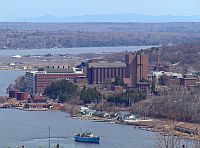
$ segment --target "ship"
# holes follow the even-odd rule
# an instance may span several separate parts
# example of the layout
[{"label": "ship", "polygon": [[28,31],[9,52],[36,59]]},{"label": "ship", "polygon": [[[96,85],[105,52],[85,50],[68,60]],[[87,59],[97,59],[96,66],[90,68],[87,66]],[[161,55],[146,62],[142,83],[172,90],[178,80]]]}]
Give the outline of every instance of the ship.
[{"label": "ship", "polygon": [[75,134],[74,140],[77,142],[94,143],[99,143],[100,141],[100,137],[94,135],[94,133],[93,135],[91,131],[87,131],[85,132],[81,132],[77,134]]}]

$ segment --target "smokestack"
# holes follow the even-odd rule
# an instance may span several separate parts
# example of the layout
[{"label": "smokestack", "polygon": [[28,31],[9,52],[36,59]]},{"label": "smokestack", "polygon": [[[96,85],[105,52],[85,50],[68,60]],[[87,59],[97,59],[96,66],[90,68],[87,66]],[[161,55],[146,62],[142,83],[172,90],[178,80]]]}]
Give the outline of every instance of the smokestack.
[{"label": "smokestack", "polygon": [[159,52],[157,56],[157,60],[156,71],[160,70],[159,69],[160,61],[160,54]]}]

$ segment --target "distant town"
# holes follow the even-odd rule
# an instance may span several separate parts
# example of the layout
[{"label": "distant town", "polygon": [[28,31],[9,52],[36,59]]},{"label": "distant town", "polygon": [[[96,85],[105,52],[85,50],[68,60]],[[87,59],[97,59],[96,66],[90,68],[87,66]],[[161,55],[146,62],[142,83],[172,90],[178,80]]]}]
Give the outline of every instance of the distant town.
[{"label": "distant town", "polygon": [[[199,129],[197,125],[187,122],[199,122],[198,114],[192,114],[187,110],[193,110],[198,108],[190,108],[189,104],[186,108],[182,108],[190,97],[191,104],[196,98],[191,98],[198,95],[199,84],[198,72],[190,68],[186,68],[184,64],[180,62],[172,63],[163,60],[164,56],[161,51],[164,47],[152,47],[144,50],[143,49],[133,52],[129,51],[112,53],[94,54],[64,55],[59,54],[55,55],[50,54],[33,56],[26,56],[16,55],[8,58],[11,63],[3,63],[2,68],[13,69],[21,69],[26,70],[26,74],[20,77],[12,84],[8,88],[9,98],[3,98],[2,104],[0,104],[0,108],[15,108],[26,111],[64,110],[70,113],[73,118],[90,119],[97,122],[104,122],[129,124],[138,126],[147,130],[164,132],[170,130],[174,135],[179,136],[187,137],[192,134],[194,139],[198,138]],[[173,48],[170,44],[164,48]],[[170,108],[175,108],[172,113]]]},{"label": "distant town", "polygon": [[79,1],[75,0],[36,0],[32,1],[22,0],[15,1],[11,0],[2,0],[0,3],[1,7],[0,20],[0,126],[1,133],[0,140],[0,148],[98,148],[200,148],[200,15],[199,2],[195,0],[186,1],[176,0],[161,1],[157,0],[145,1],[123,0],[102,0],[98,1],[90,0]]}]

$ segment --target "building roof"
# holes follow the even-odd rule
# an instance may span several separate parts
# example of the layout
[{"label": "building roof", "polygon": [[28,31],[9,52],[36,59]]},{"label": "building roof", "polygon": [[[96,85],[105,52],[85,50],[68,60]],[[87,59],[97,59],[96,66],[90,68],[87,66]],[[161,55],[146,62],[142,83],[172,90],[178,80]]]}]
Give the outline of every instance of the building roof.
[{"label": "building roof", "polygon": [[32,71],[28,72],[27,70],[27,73],[38,74],[67,74],[65,73],[70,74],[84,74],[83,69],[77,68],[71,67],[73,68],[40,68],[36,71]]},{"label": "building roof", "polygon": [[136,82],[137,85],[150,85],[150,82]]},{"label": "building roof", "polygon": [[112,62],[114,63],[106,62],[100,62],[98,63],[88,63],[88,68],[113,68],[120,67],[118,68],[125,67],[126,67],[126,64],[122,62]]},{"label": "building roof", "polygon": [[52,68],[48,68],[46,69],[45,69],[47,73],[74,73],[74,70],[71,68],[58,68],[54,69]]},{"label": "building roof", "polygon": [[197,80],[197,78],[193,77],[191,78],[182,78],[185,80]]}]

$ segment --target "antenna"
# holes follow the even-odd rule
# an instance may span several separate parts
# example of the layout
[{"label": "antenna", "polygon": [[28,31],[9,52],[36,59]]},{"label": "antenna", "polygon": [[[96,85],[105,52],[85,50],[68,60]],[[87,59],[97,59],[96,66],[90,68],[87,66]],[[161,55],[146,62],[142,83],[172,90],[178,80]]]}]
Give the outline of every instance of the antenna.
[{"label": "antenna", "polygon": [[49,126],[49,148],[50,148],[50,124]]}]

